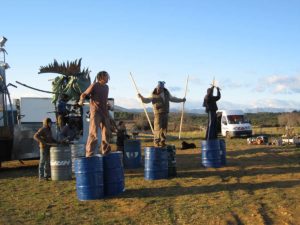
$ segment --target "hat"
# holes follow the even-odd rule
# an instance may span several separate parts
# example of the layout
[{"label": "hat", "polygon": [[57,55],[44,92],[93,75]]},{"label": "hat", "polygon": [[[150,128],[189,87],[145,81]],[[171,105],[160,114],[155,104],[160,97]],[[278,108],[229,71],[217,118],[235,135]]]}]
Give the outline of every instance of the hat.
[{"label": "hat", "polygon": [[164,88],[165,82],[163,81],[158,81],[158,83],[157,87],[160,88]]}]

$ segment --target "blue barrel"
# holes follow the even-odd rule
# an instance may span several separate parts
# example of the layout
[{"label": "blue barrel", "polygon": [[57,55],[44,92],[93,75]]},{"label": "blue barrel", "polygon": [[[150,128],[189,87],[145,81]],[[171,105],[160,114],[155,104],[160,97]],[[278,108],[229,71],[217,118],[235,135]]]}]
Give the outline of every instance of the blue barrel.
[{"label": "blue barrel", "polygon": [[168,145],[167,144],[166,149],[168,153],[168,177],[175,177],[177,175],[176,162],[176,149],[175,145]]},{"label": "blue barrel", "polygon": [[140,140],[126,140],[124,143],[124,167],[130,169],[139,168],[141,165],[141,144]]},{"label": "blue barrel", "polygon": [[166,149],[155,147],[146,147],[145,150],[145,163],[144,176],[146,180],[164,179],[168,178],[168,153]]},{"label": "blue barrel", "polygon": [[220,148],[221,162],[221,166],[226,166],[226,143],[224,139],[221,139],[219,140],[220,144]]},{"label": "blue barrel", "polygon": [[104,197],[103,171],[103,157],[100,155],[97,156],[89,157],[76,158],[74,162],[76,180],[76,184],[77,196],[79,200],[93,200],[100,199]]},{"label": "blue barrel", "polygon": [[106,155],[103,157],[104,173],[104,192],[105,196],[113,196],[121,193],[125,191],[125,182],[123,164],[123,153],[121,152],[113,152]]},{"label": "blue barrel", "polygon": [[78,158],[85,157],[85,153],[86,153],[85,149],[85,145],[83,144],[71,144],[70,146],[71,150],[72,166],[72,172],[75,173],[75,169],[74,164],[76,158]]},{"label": "blue barrel", "polygon": [[215,140],[210,140],[202,141],[202,165],[205,167],[210,167],[217,168],[221,167],[221,162],[220,147],[220,143],[218,139],[213,139]]}]

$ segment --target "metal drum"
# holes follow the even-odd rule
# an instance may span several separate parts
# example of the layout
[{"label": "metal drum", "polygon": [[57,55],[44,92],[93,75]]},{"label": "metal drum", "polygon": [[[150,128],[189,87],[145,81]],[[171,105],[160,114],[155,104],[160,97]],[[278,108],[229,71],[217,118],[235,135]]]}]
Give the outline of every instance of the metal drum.
[{"label": "metal drum", "polygon": [[177,175],[176,162],[176,149],[175,145],[168,145],[166,148],[166,149],[168,153],[168,177],[175,177]]},{"label": "metal drum", "polygon": [[125,191],[125,182],[123,165],[122,160],[123,162],[123,153],[121,152],[112,152],[107,155],[103,156],[104,179],[104,192],[105,196],[113,196],[121,193]]},{"label": "metal drum", "polygon": [[215,140],[210,140],[202,141],[202,165],[205,167],[211,167],[216,168],[221,167],[221,162],[220,147],[220,143],[218,139],[213,139]]},{"label": "metal drum", "polygon": [[140,140],[126,140],[124,143],[124,167],[130,169],[139,168],[141,165],[141,144]]},{"label": "metal drum", "polygon": [[224,139],[221,139],[219,140],[220,144],[220,148],[221,162],[221,166],[226,166],[226,143]]},{"label": "metal drum", "polygon": [[76,180],[76,186],[77,196],[79,200],[91,200],[100,199],[104,197],[103,171],[103,158],[100,154],[99,156],[76,158],[74,163]]},{"label": "metal drum", "polygon": [[75,165],[74,163],[76,158],[86,157],[85,156],[85,145],[83,144],[71,144],[70,146],[71,150],[72,166],[72,171],[74,174],[75,170],[74,165]]},{"label": "metal drum", "polygon": [[164,179],[168,178],[168,154],[167,150],[162,148],[156,147],[146,147],[145,150],[145,163],[144,176],[146,180]]},{"label": "metal drum", "polygon": [[70,147],[65,145],[59,145],[57,146],[52,146],[50,149],[50,157],[51,175],[51,179],[55,181],[67,180],[71,180],[72,178],[72,172],[71,163],[72,165],[71,158],[71,154]]}]

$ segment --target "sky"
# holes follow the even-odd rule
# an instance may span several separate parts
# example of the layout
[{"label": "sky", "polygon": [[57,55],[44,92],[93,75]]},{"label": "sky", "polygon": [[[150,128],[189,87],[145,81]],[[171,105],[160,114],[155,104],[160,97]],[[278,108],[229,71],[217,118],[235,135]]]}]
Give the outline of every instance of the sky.
[{"label": "sky", "polygon": [[[141,94],[148,97],[159,81],[165,81],[172,95],[180,98],[184,96],[187,75],[189,78],[186,107],[190,109],[202,108],[203,98],[214,77],[221,89],[222,99],[218,102],[219,108],[229,109],[261,108],[266,107],[292,109],[300,110],[300,12],[300,1],[296,0],[226,0],[153,0],[149,1],[133,0],[71,0],[60,1],[56,0],[0,0],[1,10],[0,36],[5,36],[8,40],[5,46],[7,52],[6,61],[11,67],[6,72],[7,81],[14,84],[18,81],[40,89],[51,90],[51,79],[55,78],[57,74],[38,74],[39,68],[50,63],[55,59],[59,62],[64,62],[82,58],[82,67],[90,69],[92,81],[99,70],[107,70],[111,77],[108,84],[110,89],[109,95],[115,99],[115,104],[127,108],[142,108],[129,75],[131,71]],[[9,87],[12,98],[29,96],[44,97],[52,97],[50,95],[34,91],[18,85],[18,88]],[[178,103],[171,106],[181,108]]]}]

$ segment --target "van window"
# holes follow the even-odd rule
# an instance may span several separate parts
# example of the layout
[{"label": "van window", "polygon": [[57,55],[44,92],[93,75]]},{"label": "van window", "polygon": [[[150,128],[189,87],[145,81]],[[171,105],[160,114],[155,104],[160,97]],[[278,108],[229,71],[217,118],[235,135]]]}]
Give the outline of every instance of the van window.
[{"label": "van window", "polygon": [[244,120],[244,116],[242,115],[228,115],[227,117],[229,124],[241,124],[245,122]]}]

